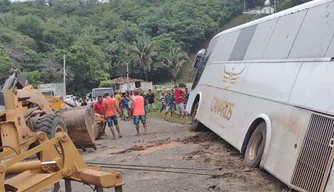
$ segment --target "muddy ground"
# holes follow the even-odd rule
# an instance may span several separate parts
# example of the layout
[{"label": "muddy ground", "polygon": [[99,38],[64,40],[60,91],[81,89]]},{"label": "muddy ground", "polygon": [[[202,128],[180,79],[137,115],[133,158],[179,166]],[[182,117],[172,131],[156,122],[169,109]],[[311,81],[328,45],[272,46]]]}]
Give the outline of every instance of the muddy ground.
[{"label": "muddy ground", "polygon": [[[211,132],[199,133],[189,132],[189,124],[171,123],[158,118],[149,118],[149,135],[135,136],[135,129],[130,121],[121,121],[120,126],[124,137],[116,140],[110,140],[110,131],[106,130],[108,135],[97,141],[97,151],[91,150],[82,153],[84,158],[87,162],[113,164],[112,166],[122,169],[123,178],[126,184],[122,187],[124,192],[145,192],[196,191],[200,192],[207,191],[271,191],[281,191],[286,189],[283,185],[268,174],[257,169],[250,169],[245,166],[241,157],[238,151]],[[84,186],[79,183],[72,183],[73,192],[93,191],[88,186]],[[107,191],[113,191],[113,189],[108,189]],[[62,191],[64,191],[63,186],[62,182]]]}]

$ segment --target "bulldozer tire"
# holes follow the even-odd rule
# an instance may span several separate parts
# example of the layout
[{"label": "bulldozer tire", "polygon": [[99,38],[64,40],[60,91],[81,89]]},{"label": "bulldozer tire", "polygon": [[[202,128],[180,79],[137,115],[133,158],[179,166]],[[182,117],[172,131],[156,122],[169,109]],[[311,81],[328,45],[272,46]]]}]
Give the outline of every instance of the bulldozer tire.
[{"label": "bulldozer tire", "polygon": [[[57,132],[67,132],[66,126],[63,120],[60,116],[53,114],[47,114],[45,115],[44,115],[37,120],[36,125],[34,129],[37,133],[37,131],[41,131],[45,133],[48,137],[50,139],[54,138],[55,137]],[[58,153],[61,154],[61,149],[59,145],[55,145],[55,147]],[[38,145],[38,143],[34,143],[29,147],[32,148]],[[37,153],[38,158],[40,158],[40,153]]]},{"label": "bulldozer tire", "polygon": [[67,132],[66,126],[62,118],[59,116],[52,114],[46,114],[37,120],[36,124],[35,131],[43,131],[48,137],[50,139],[55,137],[57,132]]}]

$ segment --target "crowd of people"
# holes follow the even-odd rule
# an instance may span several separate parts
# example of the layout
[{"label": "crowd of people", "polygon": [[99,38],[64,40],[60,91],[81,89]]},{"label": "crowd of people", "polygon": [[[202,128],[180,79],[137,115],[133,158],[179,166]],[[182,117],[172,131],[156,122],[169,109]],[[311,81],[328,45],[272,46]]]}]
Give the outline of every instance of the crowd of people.
[{"label": "crowd of people", "polygon": [[132,119],[136,129],[136,136],[140,135],[139,127],[140,121],[143,125],[145,135],[147,132],[146,114],[145,107],[145,103],[146,97],[143,91],[139,89],[135,89],[135,90],[122,93],[118,92],[114,95],[109,95],[109,93],[105,93],[103,97],[101,96],[98,97],[97,102],[92,105],[95,112],[96,113],[105,117],[108,126],[112,134],[113,139],[116,139],[116,136],[114,128],[115,126],[119,138],[123,137],[122,136],[119,125],[118,121],[117,112],[122,120],[128,120]]},{"label": "crowd of people", "polygon": [[113,94],[106,93],[102,96],[90,98],[80,98],[74,97],[71,104],[75,106],[92,106],[96,114],[103,116],[106,120],[108,126],[112,134],[112,138],[116,140],[116,134],[114,128],[115,127],[119,138],[123,137],[122,136],[118,121],[117,112],[121,120],[126,121],[133,120],[136,130],[136,135],[140,135],[139,127],[140,121],[143,125],[145,135],[147,132],[147,125],[146,121],[147,117],[147,113],[158,110],[166,116],[169,112],[172,118],[175,111],[179,114],[180,117],[184,117],[188,115],[185,110],[189,96],[188,89],[186,88],[184,89],[174,85],[174,89],[169,89],[165,91],[161,91],[159,100],[161,105],[159,109],[157,109],[158,101],[157,103],[156,97],[152,90],[148,90],[147,95],[142,89],[136,89],[124,92],[116,92],[113,96]]},{"label": "crowd of people", "polygon": [[168,90],[165,91],[167,92],[162,91],[160,95],[160,100],[162,104],[160,110],[160,112],[164,112],[165,118],[169,112],[171,117],[172,117],[174,113],[174,111],[177,111],[180,117],[182,118],[187,116],[186,108],[189,97],[189,93],[187,88],[184,89],[184,90],[176,86],[174,86],[174,89]]},{"label": "crowd of people", "polygon": [[66,102],[74,106],[88,106],[93,105],[96,101],[97,103],[97,98],[95,97],[91,98],[85,97],[81,98],[83,97],[78,97],[72,96],[74,97],[70,100],[66,100]]}]

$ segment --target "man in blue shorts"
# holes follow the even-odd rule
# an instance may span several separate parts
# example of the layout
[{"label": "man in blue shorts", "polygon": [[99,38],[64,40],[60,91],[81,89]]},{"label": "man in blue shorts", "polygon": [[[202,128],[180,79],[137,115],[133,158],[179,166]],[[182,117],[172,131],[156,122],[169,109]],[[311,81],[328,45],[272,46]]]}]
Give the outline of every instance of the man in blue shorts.
[{"label": "man in blue shorts", "polygon": [[138,136],[140,135],[139,130],[139,121],[141,121],[143,125],[145,133],[146,135],[147,133],[147,125],[145,116],[144,103],[144,99],[143,97],[139,95],[138,90],[134,90],[133,93],[134,93],[133,100],[133,120],[136,127],[137,134],[135,135]]}]

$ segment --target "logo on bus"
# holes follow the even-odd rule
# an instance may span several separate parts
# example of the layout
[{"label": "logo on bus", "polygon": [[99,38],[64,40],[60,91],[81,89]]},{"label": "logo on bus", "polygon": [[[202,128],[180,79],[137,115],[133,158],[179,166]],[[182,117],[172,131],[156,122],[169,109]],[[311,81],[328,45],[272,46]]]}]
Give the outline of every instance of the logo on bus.
[{"label": "logo on bus", "polygon": [[212,113],[213,112],[228,120],[231,118],[234,105],[234,103],[230,102],[227,101],[223,99],[219,99],[215,97],[214,98],[212,102],[211,109]]},{"label": "logo on bus", "polygon": [[237,80],[242,72],[245,70],[246,66],[239,72],[235,72],[234,70],[235,70],[234,66],[230,72],[227,71],[226,66],[227,65],[224,65],[223,80],[223,81],[225,85],[224,84],[224,88],[226,91],[229,87],[231,83],[232,84],[236,83]]}]

